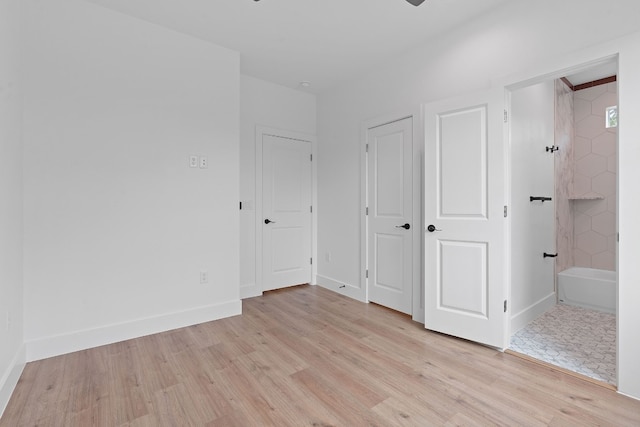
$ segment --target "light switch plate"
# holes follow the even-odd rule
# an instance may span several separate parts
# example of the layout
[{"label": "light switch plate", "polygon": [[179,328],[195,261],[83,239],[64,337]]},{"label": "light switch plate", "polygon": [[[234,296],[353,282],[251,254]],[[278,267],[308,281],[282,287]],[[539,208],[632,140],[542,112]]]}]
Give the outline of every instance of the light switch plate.
[{"label": "light switch plate", "polygon": [[191,155],[189,158],[189,167],[192,168],[197,168],[198,166],[198,156],[194,155]]}]

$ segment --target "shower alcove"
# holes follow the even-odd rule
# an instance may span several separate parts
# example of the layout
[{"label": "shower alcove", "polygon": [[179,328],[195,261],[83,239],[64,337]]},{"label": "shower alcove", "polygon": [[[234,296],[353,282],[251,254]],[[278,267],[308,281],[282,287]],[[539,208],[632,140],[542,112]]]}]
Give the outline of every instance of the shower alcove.
[{"label": "shower alcove", "polygon": [[563,79],[551,80],[512,91],[510,130],[511,137],[512,269],[511,285],[512,289],[511,349],[607,383],[615,384],[615,315],[566,305],[558,301],[557,274],[572,267],[616,271],[617,231],[616,171],[617,167],[617,127],[607,127],[607,116],[617,104],[616,63],[608,63]]}]

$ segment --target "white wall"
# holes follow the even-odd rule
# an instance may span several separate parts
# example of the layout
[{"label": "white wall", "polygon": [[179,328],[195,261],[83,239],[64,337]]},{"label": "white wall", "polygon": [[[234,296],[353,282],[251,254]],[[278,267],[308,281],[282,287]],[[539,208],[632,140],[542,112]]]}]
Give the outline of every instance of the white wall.
[{"label": "white wall", "polygon": [[[547,153],[545,148],[554,145],[554,133],[555,129],[554,106],[555,89],[553,79],[517,90],[511,93],[510,147],[511,151],[511,305],[512,334],[536,318],[556,303],[555,288],[555,258],[543,258],[543,253],[556,253],[555,233],[554,154]],[[542,196],[553,198],[551,202],[530,201],[529,196]]]},{"label": "white wall", "polygon": [[315,95],[273,84],[250,76],[242,75],[240,79],[240,199],[243,203],[243,209],[240,213],[240,289],[242,298],[260,295],[262,291],[256,284],[256,228],[255,224],[256,202],[255,186],[256,182],[255,172],[256,168],[256,126],[261,126],[310,135],[316,135],[316,99]]},{"label": "white wall", "polygon": [[618,345],[618,388],[621,392],[640,399],[640,341],[638,337],[638,325],[640,325],[640,264],[637,257],[640,252],[640,202],[637,185],[640,179],[640,122],[635,118],[640,117],[640,100],[637,96],[640,92],[640,34],[636,34],[625,43],[620,49],[618,92],[620,119],[618,131],[618,229],[621,237],[618,245]]},{"label": "white wall", "polygon": [[[637,141],[640,136],[640,123],[624,123],[622,118],[640,115],[640,79],[640,52],[636,39],[619,40],[586,51],[582,49],[640,29],[640,24],[636,18],[640,13],[640,2],[622,0],[607,2],[568,0],[560,3],[550,0],[533,2],[519,0],[511,2],[451,33],[440,36],[437,40],[384,65],[372,72],[318,97],[319,168],[318,172],[319,226],[318,253],[333,252],[332,263],[327,263],[320,257],[318,274],[346,283],[359,283],[360,178],[359,163],[359,128],[364,120],[438,99],[487,88],[494,82],[506,82],[510,76],[522,76],[521,81],[603,56],[620,52],[620,111],[621,117],[620,140],[620,285],[620,391],[640,398],[640,367],[631,360],[640,360],[640,343],[632,334],[633,325],[640,325],[640,288],[637,284],[640,277],[640,264],[632,259],[640,250],[640,227],[634,219],[640,218],[640,200],[632,194],[633,184],[640,181],[640,148]],[[607,23],[602,22],[602,16],[608,17]],[[598,31],[591,30],[597,25]]]},{"label": "white wall", "polygon": [[[25,361],[23,346],[23,286],[22,263],[23,202],[22,183],[22,132],[21,128],[22,114],[22,86],[20,68],[20,24],[22,20],[21,0],[0,0],[0,416],[8,402],[11,393],[17,381]],[[10,325],[6,324],[10,316]]]},{"label": "white wall", "polygon": [[[242,310],[239,298],[239,223],[237,205],[239,198],[239,54],[79,0],[28,1],[28,21],[25,33],[24,220],[25,337],[30,360],[237,314]],[[188,157],[192,154],[209,156],[209,169],[189,169]],[[208,270],[209,283],[200,285],[200,270]]]}]

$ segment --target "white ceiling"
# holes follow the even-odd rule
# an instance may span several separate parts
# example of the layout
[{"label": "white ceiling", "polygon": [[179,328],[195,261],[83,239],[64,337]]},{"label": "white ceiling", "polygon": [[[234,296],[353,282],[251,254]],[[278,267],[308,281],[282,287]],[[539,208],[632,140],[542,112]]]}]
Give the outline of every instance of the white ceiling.
[{"label": "white ceiling", "polygon": [[[415,7],[403,0],[262,0],[258,2],[251,0],[86,0],[96,4],[203,39],[239,52],[241,56],[241,71],[246,74],[289,87],[318,93],[341,82],[361,75],[372,67],[421,44],[447,30],[462,25],[480,15],[487,13],[507,0],[426,0],[420,7]],[[300,88],[299,83],[306,80],[312,84],[309,88]]]}]

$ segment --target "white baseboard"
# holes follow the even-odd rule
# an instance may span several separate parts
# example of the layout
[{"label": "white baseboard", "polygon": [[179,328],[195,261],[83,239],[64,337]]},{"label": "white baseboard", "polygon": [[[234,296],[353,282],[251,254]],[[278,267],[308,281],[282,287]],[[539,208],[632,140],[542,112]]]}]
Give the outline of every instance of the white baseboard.
[{"label": "white baseboard", "polygon": [[640,397],[635,395],[630,394],[626,394],[625,392],[618,390],[617,389],[617,393],[618,393],[624,396],[628,397],[637,401],[640,401]]},{"label": "white baseboard", "polygon": [[357,300],[363,302],[367,302],[366,299],[365,292],[361,289],[352,285],[321,275],[316,276],[317,281],[317,285],[330,290]]},{"label": "white baseboard", "polygon": [[26,350],[24,345],[22,345],[5,372],[0,379],[0,417],[1,417],[19,380],[26,363]]},{"label": "white baseboard", "polygon": [[511,334],[515,333],[529,323],[537,318],[556,304],[557,300],[555,291],[526,308],[518,313],[514,314],[511,319]]},{"label": "white baseboard", "polygon": [[252,284],[240,286],[240,298],[242,299],[251,298],[255,297],[260,296],[263,294],[262,289],[260,289],[255,283],[253,284]]},{"label": "white baseboard", "polygon": [[413,304],[412,320],[423,325],[425,324],[425,311],[424,307],[421,306],[421,304]]},{"label": "white baseboard", "polygon": [[185,311],[148,318],[87,330],[32,340],[26,342],[26,361],[33,361],[109,344],[175,329],[242,314],[242,302],[238,300],[225,303],[197,308]]}]

